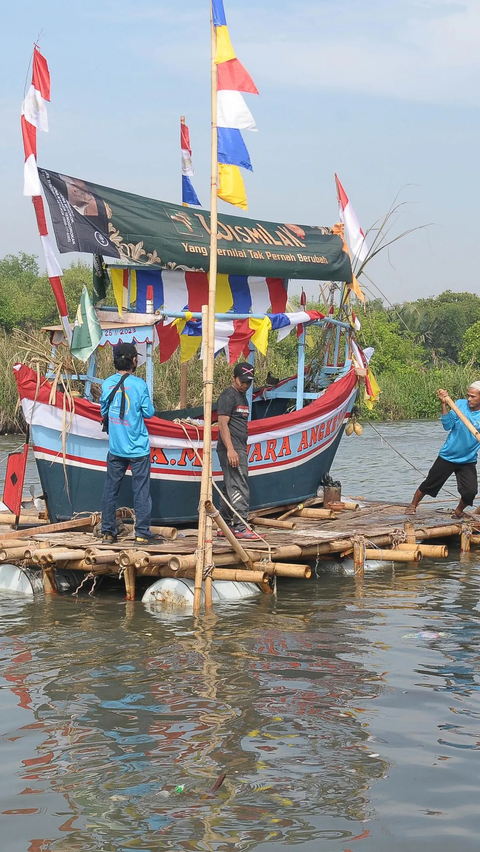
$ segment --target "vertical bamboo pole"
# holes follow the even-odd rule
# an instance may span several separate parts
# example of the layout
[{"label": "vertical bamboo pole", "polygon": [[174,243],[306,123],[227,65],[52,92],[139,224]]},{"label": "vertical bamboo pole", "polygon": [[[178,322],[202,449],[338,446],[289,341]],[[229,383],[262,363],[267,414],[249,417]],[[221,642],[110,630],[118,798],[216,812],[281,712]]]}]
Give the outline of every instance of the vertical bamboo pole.
[{"label": "vertical bamboo pole", "polygon": [[212,2],[210,2],[211,50],[211,149],[210,250],[208,306],[206,314],[206,325],[202,323],[204,370],[204,419],[203,442],[203,459],[199,514],[199,520],[193,613],[198,615],[200,609],[203,571],[206,563],[205,540],[211,537],[211,519],[209,525],[210,533],[207,537],[207,526],[206,503],[212,496],[212,471],[211,432],[214,364],[215,304],[217,276],[217,243],[218,221],[217,174],[217,68],[215,63],[216,47],[216,32],[213,23],[213,15]]},{"label": "vertical bamboo pole", "polygon": [[471,535],[472,529],[469,524],[462,524],[461,528],[460,543],[460,551],[462,555],[466,553],[470,552],[471,546]]},{"label": "vertical bamboo pole", "polygon": [[[187,404],[187,388],[188,372],[187,363],[181,363],[180,388],[180,396],[179,405],[180,409],[186,408]],[[185,125],[185,117],[181,116],[180,122],[181,128]],[[187,203],[182,201],[182,206],[188,207]],[[183,158],[182,160],[182,170],[183,168]],[[182,172],[182,179],[183,177],[183,170]],[[183,196],[183,189],[182,191],[182,198]]]},{"label": "vertical bamboo pole", "polygon": [[365,548],[365,540],[363,536],[355,536],[352,538],[353,548],[354,572],[355,576],[364,576]]},{"label": "vertical bamboo pole", "polygon": [[187,407],[187,394],[188,372],[188,366],[186,362],[181,364],[180,387],[180,399],[179,403],[181,411]]},{"label": "vertical bamboo pole", "polygon": [[415,524],[408,521],[404,523],[404,529],[406,538],[406,542],[409,543],[416,544],[416,539]]}]

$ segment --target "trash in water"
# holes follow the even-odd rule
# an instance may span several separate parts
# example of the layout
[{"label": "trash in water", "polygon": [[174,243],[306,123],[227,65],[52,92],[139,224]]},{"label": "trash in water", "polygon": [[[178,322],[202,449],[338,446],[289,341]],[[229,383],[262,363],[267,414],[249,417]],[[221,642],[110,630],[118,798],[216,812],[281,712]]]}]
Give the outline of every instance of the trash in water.
[{"label": "trash in water", "polygon": [[423,630],[416,633],[406,634],[401,638],[415,638],[427,640],[434,640],[445,636],[446,633],[427,630]]}]

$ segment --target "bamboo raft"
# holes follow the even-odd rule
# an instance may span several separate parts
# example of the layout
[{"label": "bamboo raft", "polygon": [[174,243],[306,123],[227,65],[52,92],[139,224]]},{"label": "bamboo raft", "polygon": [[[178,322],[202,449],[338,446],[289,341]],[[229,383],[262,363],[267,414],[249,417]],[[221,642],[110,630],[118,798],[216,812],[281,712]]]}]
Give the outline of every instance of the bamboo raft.
[{"label": "bamboo raft", "polygon": [[[213,580],[231,580],[256,583],[267,594],[272,592],[272,578],[311,579],[313,563],[321,564],[322,560],[347,556],[353,559],[355,574],[361,576],[367,560],[401,563],[420,561],[424,557],[442,559],[448,556],[446,544],[430,543],[458,537],[461,553],[469,552],[471,545],[480,545],[480,515],[457,520],[424,508],[415,517],[405,516],[405,505],[380,503],[363,504],[360,509],[356,503],[338,502],[322,508],[322,498],[302,504],[261,511],[249,520],[262,538],[257,541],[237,542],[211,503],[207,507],[214,524],[225,533],[222,539],[213,537],[212,564],[204,575]],[[56,569],[76,570],[92,578],[108,575],[123,579],[127,600],[135,600],[137,579],[144,578],[174,577],[195,579],[196,554],[198,529],[152,528],[165,537],[165,542],[135,550],[133,536],[128,534],[113,545],[103,546],[92,532],[100,517],[96,514],[52,525],[32,515],[23,516],[20,522],[31,526],[14,530],[4,522],[15,520],[2,513],[0,529],[0,562],[30,567],[41,572],[45,594],[53,594],[57,592]]]}]

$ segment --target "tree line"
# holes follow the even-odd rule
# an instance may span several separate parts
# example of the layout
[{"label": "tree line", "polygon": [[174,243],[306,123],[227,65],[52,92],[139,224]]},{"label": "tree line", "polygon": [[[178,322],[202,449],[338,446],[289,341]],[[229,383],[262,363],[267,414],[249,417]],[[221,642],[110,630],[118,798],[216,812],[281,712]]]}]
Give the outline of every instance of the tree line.
[{"label": "tree line", "polygon": [[[362,347],[373,346],[375,350],[372,366],[382,389],[381,401],[371,416],[394,419],[414,417],[421,418],[435,417],[439,411],[434,390],[443,384],[455,396],[462,396],[473,378],[480,378],[480,297],[474,293],[446,291],[437,296],[386,306],[381,299],[370,300],[356,311],[361,323],[358,340]],[[59,321],[56,306],[47,275],[41,272],[37,257],[24,253],[5,256],[0,262],[0,325],[6,344],[14,328],[37,330],[44,325],[55,324]],[[293,334],[286,338],[280,345],[272,338],[266,360],[258,356],[259,368],[283,376],[296,371],[296,347]],[[92,282],[91,266],[79,260],[64,271],[63,282],[68,304],[73,317],[79,301],[83,284]],[[310,356],[315,357],[319,334],[311,334],[309,338]],[[309,302],[308,308],[326,310],[322,302]],[[113,304],[113,293],[107,293],[107,303]],[[296,297],[291,300],[298,305]]]}]

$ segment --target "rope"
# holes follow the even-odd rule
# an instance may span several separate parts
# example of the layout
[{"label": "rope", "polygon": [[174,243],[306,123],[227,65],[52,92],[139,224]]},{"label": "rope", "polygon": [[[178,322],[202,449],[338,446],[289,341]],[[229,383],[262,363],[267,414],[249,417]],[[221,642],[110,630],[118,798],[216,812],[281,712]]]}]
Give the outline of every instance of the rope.
[{"label": "rope", "polygon": [[92,588],[89,594],[93,593],[92,592],[95,587],[96,580],[96,576],[91,572],[87,573],[77,588],[72,594],[72,596],[78,596],[78,594],[81,589],[88,579],[93,579],[94,581]]},{"label": "rope", "polygon": [[[385,444],[407,463],[409,466],[422,476],[423,480],[425,477],[427,475],[418,468],[404,455],[389,442],[378,430],[368,418],[365,418],[369,425]],[[448,489],[444,488],[446,492],[456,499],[459,497],[456,495]]]}]

